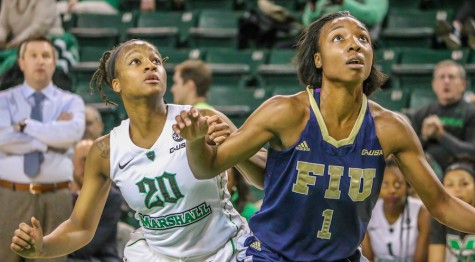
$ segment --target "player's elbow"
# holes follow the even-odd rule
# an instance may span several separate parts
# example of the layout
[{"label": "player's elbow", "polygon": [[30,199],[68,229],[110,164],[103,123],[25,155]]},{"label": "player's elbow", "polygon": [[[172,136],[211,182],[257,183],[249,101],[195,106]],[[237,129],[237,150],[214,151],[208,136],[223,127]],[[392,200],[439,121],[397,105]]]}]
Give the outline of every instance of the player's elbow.
[{"label": "player's elbow", "polygon": [[194,172],[194,171],[192,172],[194,177],[199,180],[203,180],[210,179],[218,175],[220,173],[210,172]]}]

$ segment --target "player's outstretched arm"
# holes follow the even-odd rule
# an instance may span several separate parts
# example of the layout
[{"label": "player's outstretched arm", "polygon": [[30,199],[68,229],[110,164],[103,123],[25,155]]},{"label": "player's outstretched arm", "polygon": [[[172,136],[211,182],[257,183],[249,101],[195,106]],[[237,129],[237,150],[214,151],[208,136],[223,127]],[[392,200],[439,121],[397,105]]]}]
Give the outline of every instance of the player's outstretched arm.
[{"label": "player's outstretched arm", "polygon": [[447,193],[425,158],[422,147],[415,133],[410,124],[395,114],[388,111],[384,125],[380,125],[378,136],[386,153],[395,155],[402,172],[407,180],[415,190],[433,217],[441,223],[455,229],[460,231],[475,234],[475,208],[456,198]]},{"label": "player's outstretched arm", "polygon": [[[291,106],[289,102],[281,98],[268,100],[249,117],[240,129],[232,133],[223,143],[218,146],[211,146],[207,144],[205,138],[206,132],[202,124],[204,120],[200,120],[203,116],[194,115],[193,113],[181,114],[177,119],[177,124],[174,125],[175,131],[180,133],[187,141],[187,153],[190,166],[195,176],[199,179],[205,179],[213,177],[227,169],[252,157],[261,150],[264,144],[272,140],[280,140],[280,128],[292,126],[291,121],[296,121],[297,117],[290,115],[296,111],[288,110]],[[255,180],[249,179],[258,186],[262,186],[263,182],[263,172]],[[262,166],[265,158],[261,152],[258,156]]]},{"label": "player's outstretched arm", "polygon": [[[208,116],[208,140],[214,141],[218,146],[224,142],[232,132],[236,132],[237,128],[231,120],[225,115],[219,111],[207,109],[203,109],[199,111],[206,116]],[[262,148],[250,158],[242,161],[237,164],[236,167],[245,178],[255,186],[262,189],[264,185],[265,168],[267,156],[267,149]]]},{"label": "player's outstretched arm", "polygon": [[43,237],[42,231],[38,220],[32,218],[32,226],[22,223],[14,233],[11,246],[12,251],[24,257],[31,258],[48,258],[62,256],[69,254],[86,245],[93,237],[96,229],[110,189],[111,181],[109,177],[109,136],[105,136],[95,141],[93,146],[89,152],[86,161],[84,183],[80,194],[70,218],[57,227],[51,234]]}]

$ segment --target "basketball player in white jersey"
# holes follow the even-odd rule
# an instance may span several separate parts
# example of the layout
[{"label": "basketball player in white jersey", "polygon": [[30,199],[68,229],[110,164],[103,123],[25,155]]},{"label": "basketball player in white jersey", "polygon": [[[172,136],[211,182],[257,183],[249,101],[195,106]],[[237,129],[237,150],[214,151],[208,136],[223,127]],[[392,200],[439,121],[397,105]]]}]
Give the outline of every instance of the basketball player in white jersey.
[{"label": "basketball player in white jersey", "polygon": [[[12,238],[11,249],[19,255],[29,258],[49,258],[68,254],[87,244],[93,236],[112,182],[116,184],[127,202],[135,211],[141,226],[140,230],[132,234],[131,239],[124,251],[125,261],[213,261],[220,262],[234,260],[236,253],[236,238],[249,231],[247,224],[232,207],[226,187],[227,181],[226,175],[222,174],[212,179],[204,180],[195,179],[188,165],[185,140],[172,131],[172,124],[180,111],[189,110],[189,106],[166,105],[163,98],[166,88],[166,75],[162,62],[162,57],[154,46],[144,41],[136,40],[129,40],[111,51],[104,53],[99,67],[92,79],[106,103],[112,103],[104,95],[101,88],[103,82],[121,96],[129,118],[125,120],[109,134],[96,140],[87,157],[84,185],[71,217],[50,234],[44,237],[39,222],[35,218],[31,219],[32,227],[22,222]],[[235,128],[225,116],[215,111],[203,110],[202,113],[208,115],[209,130],[215,143],[220,143]],[[248,161],[240,163],[239,167],[244,173],[263,172],[264,160],[255,155],[254,162]],[[219,118],[226,119],[227,123],[222,123]]]},{"label": "basketball player in white jersey", "polygon": [[429,213],[420,200],[409,196],[409,189],[404,177],[396,163],[391,156],[386,162],[386,167],[385,171],[379,199],[374,207],[365,238],[362,243],[364,256],[371,261],[387,262],[396,261],[406,261],[423,262],[427,261],[428,241],[429,243],[430,220],[431,218]]}]

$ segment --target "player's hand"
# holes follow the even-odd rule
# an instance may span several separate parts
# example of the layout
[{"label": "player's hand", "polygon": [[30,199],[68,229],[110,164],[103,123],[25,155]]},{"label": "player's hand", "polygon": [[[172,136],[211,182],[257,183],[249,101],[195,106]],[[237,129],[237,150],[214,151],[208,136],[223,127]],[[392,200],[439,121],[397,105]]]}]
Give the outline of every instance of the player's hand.
[{"label": "player's hand", "polygon": [[226,139],[230,134],[231,133],[229,125],[225,122],[217,115],[213,115],[213,116],[207,118],[208,126],[209,126],[207,140],[209,144],[209,142],[213,142],[214,144],[219,145],[225,141]]},{"label": "player's hand", "polygon": [[12,251],[21,256],[27,258],[38,258],[43,247],[43,232],[40,223],[36,218],[32,217],[31,222],[32,226],[30,226],[25,223],[21,223],[18,228],[14,233],[10,247]]},{"label": "player's hand", "polygon": [[197,140],[204,137],[208,134],[208,130],[209,126],[207,121],[208,117],[202,116],[196,108],[192,107],[189,111],[181,111],[181,113],[175,117],[176,122],[172,127],[175,133],[178,134],[189,142]]}]

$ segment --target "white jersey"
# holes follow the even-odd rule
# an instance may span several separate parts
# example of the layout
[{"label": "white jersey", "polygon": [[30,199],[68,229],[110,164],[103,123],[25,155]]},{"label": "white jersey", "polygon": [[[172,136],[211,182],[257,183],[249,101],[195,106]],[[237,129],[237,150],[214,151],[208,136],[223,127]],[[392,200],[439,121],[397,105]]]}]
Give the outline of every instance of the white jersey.
[{"label": "white jersey", "polygon": [[372,249],[375,257],[375,261],[400,261],[404,260],[411,261],[414,255],[419,231],[418,230],[418,217],[420,209],[423,205],[421,201],[409,196],[407,205],[404,211],[393,224],[389,224],[384,214],[383,205],[383,199],[378,200],[373,210],[371,219],[368,225],[368,232],[371,242]]},{"label": "white jersey", "polygon": [[158,253],[173,257],[192,257],[205,255],[216,251],[235,235],[244,222],[232,205],[229,194],[226,189],[227,177],[224,173],[208,180],[197,180],[193,175],[188,164],[185,140],[173,132],[172,125],[175,121],[175,116],[179,114],[181,110],[188,110],[190,106],[184,106],[169,104],[166,123],[159,137],[153,146],[149,149],[140,148],[131,142],[129,130],[130,119],[122,121],[121,125],[113,129],[110,133],[110,165],[111,179],[120,189],[124,198],[131,208],[136,211],[136,217],[139,221],[145,238],[149,246]]}]

